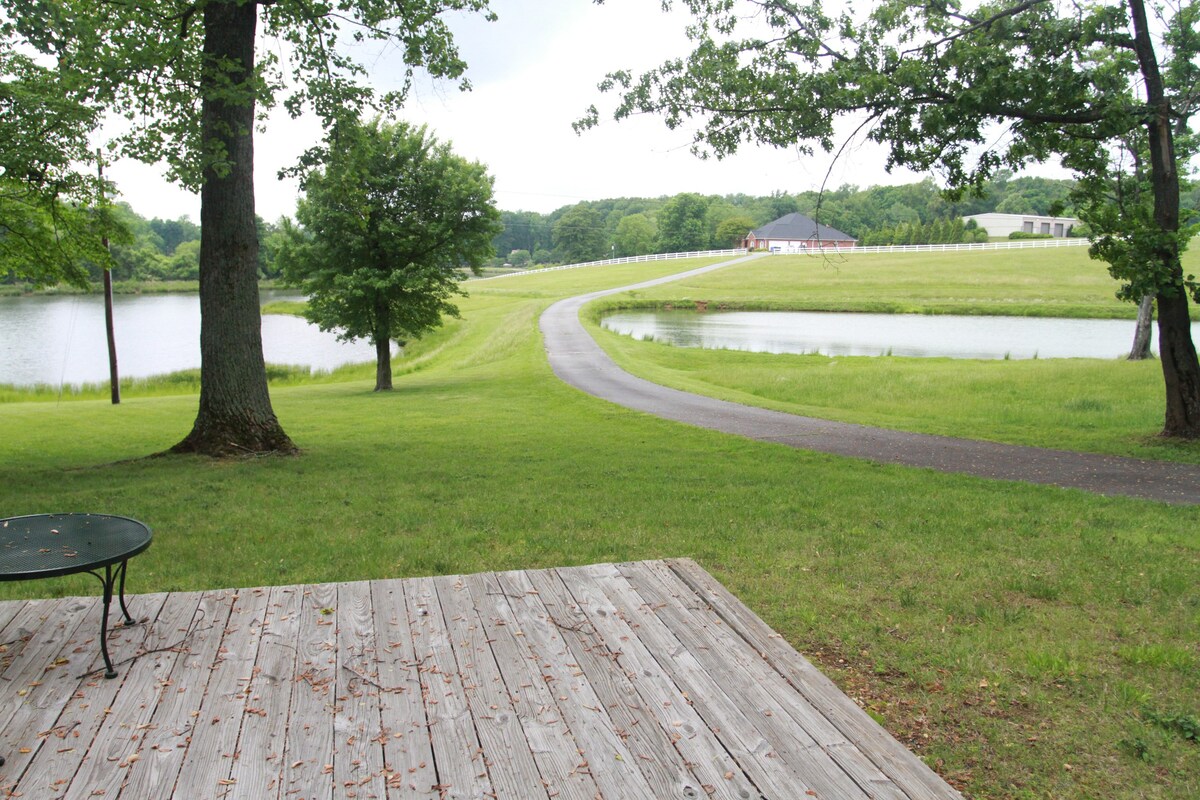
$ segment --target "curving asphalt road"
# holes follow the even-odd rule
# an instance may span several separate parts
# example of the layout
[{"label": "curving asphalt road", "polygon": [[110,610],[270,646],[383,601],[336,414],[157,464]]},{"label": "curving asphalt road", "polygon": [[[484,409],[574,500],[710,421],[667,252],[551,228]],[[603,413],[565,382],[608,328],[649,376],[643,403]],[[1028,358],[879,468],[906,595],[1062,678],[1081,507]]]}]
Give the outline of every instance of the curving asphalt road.
[{"label": "curving asphalt road", "polygon": [[1181,505],[1200,505],[1200,466],[1038,448],[889,430],[794,415],[701,396],[657,385],[624,372],[605,354],[579,321],[579,309],[588,302],[603,296],[656,285],[749,261],[762,256],[751,255],[637,284],[576,296],[555,303],[541,315],[540,326],[551,367],[558,377],[572,386],[621,406],[692,425],[802,449],[982,477],[1070,487],[1106,495],[1121,495]]}]

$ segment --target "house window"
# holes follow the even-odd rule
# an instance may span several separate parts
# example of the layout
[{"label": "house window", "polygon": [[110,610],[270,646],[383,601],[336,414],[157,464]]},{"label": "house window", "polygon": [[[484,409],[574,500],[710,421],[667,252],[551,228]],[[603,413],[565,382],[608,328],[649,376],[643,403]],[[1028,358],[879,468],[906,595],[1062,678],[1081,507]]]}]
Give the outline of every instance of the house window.
[{"label": "house window", "polygon": [[1050,234],[1050,223],[1046,222],[1040,223],[1040,234]]},{"label": "house window", "polygon": [[1054,228],[1054,236],[1060,238],[1064,236],[1064,223],[1055,223]]},{"label": "house window", "polygon": [[1027,233],[1032,234],[1034,230],[1034,221],[1025,221],[1023,224],[1023,232]]}]

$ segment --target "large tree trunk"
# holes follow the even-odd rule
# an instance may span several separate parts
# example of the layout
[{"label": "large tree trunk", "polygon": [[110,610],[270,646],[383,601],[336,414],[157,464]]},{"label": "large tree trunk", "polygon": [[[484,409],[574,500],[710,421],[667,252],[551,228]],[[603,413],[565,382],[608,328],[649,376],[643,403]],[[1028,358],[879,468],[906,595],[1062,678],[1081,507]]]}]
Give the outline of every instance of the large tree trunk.
[{"label": "large tree trunk", "polygon": [[1154,295],[1148,293],[1140,300],[1135,329],[1135,334],[1128,360],[1145,360],[1151,357],[1152,329],[1154,302]]},{"label": "large tree trunk", "polygon": [[1179,232],[1180,191],[1173,134],[1172,110],[1167,98],[1142,0],[1128,0],[1134,31],[1134,47],[1144,81],[1148,105],[1151,110],[1147,123],[1150,169],[1154,203],[1154,218],[1157,228],[1167,235],[1160,237],[1155,256],[1165,268],[1166,280],[1160,280],[1157,298],[1160,354],[1166,393],[1166,409],[1163,436],[1200,438],[1200,365],[1191,335],[1187,291],[1183,284],[1183,273],[1178,242],[1173,235]]},{"label": "large tree trunk", "polygon": [[382,338],[375,341],[377,366],[375,391],[391,391],[393,387],[390,353],[390,340]]},{"label": "large tree trunk", "polygon": [[1166,393],[1166,411],[1163,435],[1187,438],[1200,438],[1200,369],[1197,365],[1197,352],[1190,334],[1191,326],[1186,295],[1181,288],[1173,296],[1157,295],[1160,360],[1164,376]]},{"label": "large tree trunk", "polygon": [[375,328],[373,337],[376,350],[376,380],[375,391],[391,391],[393,387],[391,364],[390,308],[385,300],[380,299],[376,301],[375,315]]},{"label": "large tree trunk", "polygon": [[258,245],[254,211],[253,150],[254,102],[248,91],[246,99],[221,98],[215,64],[232,63],[241,66],[237,73],[224,75],[236,85],[253,79],[257,3],[231,1],[208,2],[204,7],[204,53],[207,67],[202,77],[202,140],[208,148],[216,141],[224,148],[227,158],[222,164],[205,168],[201,193],[200,301],[201,305],[201,389],[198,414],[191,433],[172,450],[220,457],[254,453],[297,451],[281,427],[270,404],[262,346],[257,276]]}]

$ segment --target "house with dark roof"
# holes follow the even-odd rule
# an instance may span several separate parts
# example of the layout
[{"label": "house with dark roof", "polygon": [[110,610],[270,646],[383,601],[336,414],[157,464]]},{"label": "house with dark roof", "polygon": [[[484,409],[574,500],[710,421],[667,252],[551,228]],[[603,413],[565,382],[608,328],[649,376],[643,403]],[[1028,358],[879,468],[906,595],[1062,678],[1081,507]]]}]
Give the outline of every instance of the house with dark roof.
[{"label": "house with dark roof", "polygon": [[813,250],[853,248],[856,244],[856,239],[842,232],[823,224],[818,223],[808,216],[798,213],[790,213],[749,233],[745,241],[745,248],[752,250],[767,250],[771,252],[805,252]]}]

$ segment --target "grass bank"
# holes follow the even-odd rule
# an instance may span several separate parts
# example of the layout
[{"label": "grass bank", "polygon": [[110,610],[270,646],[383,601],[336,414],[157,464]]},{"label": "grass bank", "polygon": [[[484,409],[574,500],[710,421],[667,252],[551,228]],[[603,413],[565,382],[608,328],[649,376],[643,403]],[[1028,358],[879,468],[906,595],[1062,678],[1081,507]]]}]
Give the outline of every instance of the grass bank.
[{"label": "grass bank", "polygon": [[[58,403],[64,401],[110,399],[110,384],[106,381],[67,385],[37,384],[30,386],[14,386],[0,383],[0,404],[28,402],[51,402]],[[306,385],[364,379],[373,375],[374,365],[355,364],[345,365],[333,370],[314,370],[302,365],[268,364],[266,370],[269,385],[273,389],[289,386]],[[121,395],[122,399],[160,397],[184,394],[198,394],[200,389],[200,370],[196,368],[142,378],[120,378]]]},{"label": "grass bank", "polygon": [[[130,281],[115,281],[113,285],[113,294],[152,294],[175,293],[198,293],[200,283],[196,280],[132,280]],[[97,281],[85,289],[64,284],[51,287],[36,288],[31,284],[24,283],[8,284],[0,284],[0,296],[43,295],[74,295],[103,293],[103,285]],[[287,289],[278,280],[259,280],[259,289]]]},{"label": "grass bank", "polygon": [[[0,507],[8,514],[71,509],[127,514],[149,522],[156,542],[130,568],[132,592],[427,575],[675,556],[694,557],[938,770],[973,798],[1172,798],[1200,796],[1200,760],[1194,735],[1199,718],[1200,510],[857,462],[694,429],[617,408],[563,386],[549,372],[536,331],[537,315],[553,298],[682,269],[676,264],[581,270],[474,283],[463,316],[412,347],[398,366],[397,391],[376,395],[369,380],[278,388],[274,407],[304,455],[217,463],[193,457],[139,459],[182,439],[195,415],[195,396],[133,398],[115,408],[102,401],[5,404],[0,410]],[[4,597],[95,593],[94,579],[78,577],[0,586]]]},{"label": "grass bank", "polygon": [[[712,310],[723,304],[732,308],[893,313],[1000,315],[1135,319],[1136,307],[1115,298],[1116,284],[1101,263],[1088,259],[1086,247],[972,252],[771,256],[732,270],[724,270],[618,296],[605,302],[620,307],[652,307],[670,304],[685,308],[700,300],[708,301]],[[1200,250],[1194,247],[1184,254],[1185,271],[1200,272]],[[1200,319],[1200,308],[1192,307],[1193,320]]]},{"label": "grass bank", "polygon": [[[619,336],[598,327],[605,310],[634,307],[687,306],[706,300],[709,310],[726,307],[805,310],[1048,315],[1101,318],[1131,316],[1133,307],[1114,298],[1115,284],[1100,265],[1089,260],[1083,248],[1048,251],[853,256],[831,263],[815,257],[774,257],[647,290],[617,295],[590,305],[584,314],[593,334],[620,365],[644,378],[681,389],[798,414],[911,431],[1148,458],[1200,463],[1200,443],[1167,442],[1157,437],[1163,415],[1161,367],[1157,361],[1135,363],[1117,359],[988,360],[761,354],[673,347]],[[1199,254],[1189,251],[1189,267],[1196,268]]]}]

